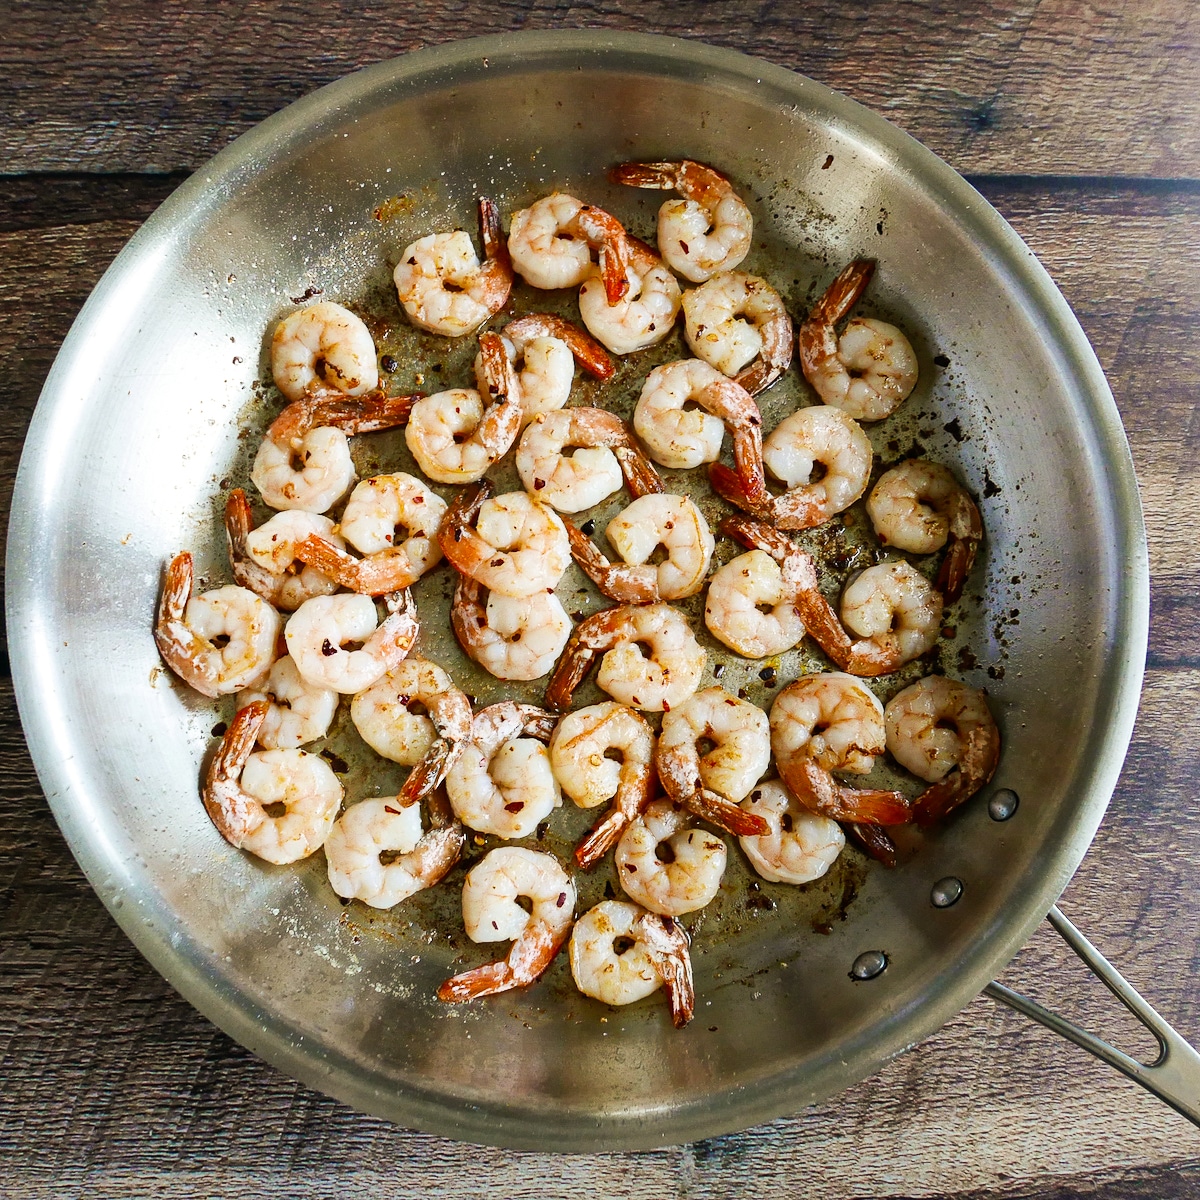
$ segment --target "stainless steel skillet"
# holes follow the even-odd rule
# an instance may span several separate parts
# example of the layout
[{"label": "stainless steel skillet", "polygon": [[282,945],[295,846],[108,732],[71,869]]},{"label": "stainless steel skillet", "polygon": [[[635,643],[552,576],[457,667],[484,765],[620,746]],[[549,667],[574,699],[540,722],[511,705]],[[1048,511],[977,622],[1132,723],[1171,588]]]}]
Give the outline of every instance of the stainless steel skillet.
[{"label": "stainless steel skillet", "polygon": [[[1145,544],[1131,463],[1114,405],[1093,354],[1061,296],[1020,240],[973,190],[928,151],[862,108],[782,69],[689,42],[581,31],[462,42],[380,65],[326,88],[247,133],[179,190],[132,240],[86,304],[48,379],[22,459],[8,545],[9,630],[22,717],[43,784],[70,845],[106,904],[150,961],[216,1024],[286,1071],[361,1108],[435,1132],[515,1146],[564,1149],[636,1148],[716,1134],[796,1109],[846,1087],[936,1028],[982,990],[1046,914],[1086,850],[1113,788],[1133,724],[1145,650],[1148,596]],[[737,882],[710,926],[696,929],[698,1018],[679,1034],[653,1004],[611,1012],[571,994],[561,968],[538,988],[469,1009],[440,1006],[432,994],[465,947],[441,934],[437,904],[375,920],[335,902],[316,863],[303,870],[270,869],[224,846],[196,802],[195,781],[219,713],[162,676],[148,631],[164,559],[188,545],[212,579],[223,578],[217,520],[225,481],[240,482],[270,400],[260,392],[263,332],[310,287],[368,308],[381,341],[403,358],[408,336],[387,300],[389,262],[419,232],[469,221],[474,195],[486,191],[510,207],[560,184],[649,215],[646,197],[609,195],[601,169],[622,158],[689,156],[719,164],[748,189],[764,239],[757,260],[797,305],[849,256],[879,259],[873,303],[914,335],[924,381],[905,422],[873,435],[881,454],[896,456],[913,443],[958,467],[983,499],[989,547],[975,578],[980,602],[958,628],[952,671],[988,688],[1006,740],[995,784],[894,872],[848,866],[831,884],[791,897]],[[445,378],[462,368],[463,351],[449,346],[422,370]],[[396,442],[361,449],[363,469],[394,460]],[[957,903],[939,908],[930,897],[947,878],[963,883]],[[802,393],[794,379],[767,402],[782,411]],[[767,705],[770,693],[747,675],[750,696]],[[420,603],[438,612],[438,583]]]}]

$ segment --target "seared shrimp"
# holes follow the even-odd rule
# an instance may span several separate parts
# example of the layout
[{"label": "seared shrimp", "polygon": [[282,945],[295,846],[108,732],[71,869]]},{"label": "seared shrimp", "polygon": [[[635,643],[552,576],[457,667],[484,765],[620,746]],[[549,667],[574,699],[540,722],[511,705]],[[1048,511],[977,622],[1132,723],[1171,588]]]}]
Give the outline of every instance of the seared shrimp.
[{"label": "seared shrimp", "polygon": [[422,329],[448,337],[459,337],[473,332],[507,303],[513,281],[513,267],[501,232],[498,208],[489,198],[479,198],[480,227],[486,262],[481,265],[468,233],[461,231],[428,235],[405,247],[393,274],[400,303],[412,323]]},{"label": "seared shrimp", "polygon": [[930,675],[900,692],[889,703],[885,711],[887,748],[901,765],[932,785],[912,804],[917,821],[925,825],[941,819],[991,780],[1000,755],[1000,734],[982,691],[943,677]]},{"label": "seared shrimp", "polygon": [[890,561],[868,568],[851,581],[842,594],[840,622],[816,584],[801,590],[798,605],[810,635],[842,670],[858,676],[876,676],[890,673],[928,651],[935,644],[940,632],[943,607],[942,597],[917,570],[904,561]]},{"label": "seared shrimp", "polygon": [[[255,701],[237,712],[206,772],[201,794],[206,810],[218,831],[230,844],[279,865],[295,862],[314,853],[328,837],[343,798],[343,788],[329,766],[319,757],[298,749],[251,752],[269,706],[265,701]],[[284,809],[280,815],[269,814],[277,805]]]},{"label": "seared shrimp", "polygon": [[706,598],[704,617],[707,628],[719,640],[744,657],[757,659],[784,653],[798,645],[805,635],[805,624],[797,609],[797,589],[793,571],[785,571],[772,556],[760,549],[754,549],[719,568],[712,578]]},{"label": "seared shrimp", "polygon": [[270,707],[257,735],[258,743],[265,749],[295,749],[325,736],[336,712],[339,697],[337,691],[312,685],[303,679],[290,656],[286,655],[275,661],[265,679],[260,679],[248,689],[238,693],[237,704],[239,709],[255,701],[266,701]]},{"label": "seared shrimp", "polygon": [[[437,996],[446,1002],[467,1000],[529,985],[544,972],[568,936],[573,922],[576,893],[571,878],[552,855],[516,847],[501,847],[491,851],[471,869],[464,882],[462,904],[464,925],[469,936],[476,942],[514,940],[506,959],[457,975],[441,985]],[[529,912],[517,901],[525,897],[533,903]]]},{"label": "seared shrimp", "polygon": [[280,511],[256,529],[251,529],[251,508],[244,492],[241,488],[231,491],[225,507],[225,527],[230,565],[236,583],[251,590],[278,609],[293,611],[309,598],[336,593],[339,583],[316,568],[301,561],[296,554],[297,544],[313,533],[339,549],[345,547],[333,521],[322,515],[299,510]]},{"label": "seared shrimp", "polygon": [[389,396],[373,392],[355,398],[334,393],[317,393],[293,402],[274,420],[260,446],[251,470],[251,479],[269,507],[284,510],[300,509],[321,514],[345,494],[356,476],[346,436],[390,429],[408,421],[414,400],[413,395]]},{"label": "seared shrimp", "polygon": [[[346,694],[354,694],[367,688],[406,657],[416,639],[418,628],[415,604],[406,590],[384,598],[389,615],[379,624],[374,600],[366,596],[354,594],[318,597],[308,601],[290,617],[284,631],[288,649],[300,673],[308,682]],[[358,644],[358,648],[344,649],[347,643]]]},{"label": "seared shrimp", "polygon": [[[538,416],[525,430],[519,442],[516,457],[517,470],[527,491],[560,512],[573,513],[595,506],[621,487],[623,478],[634,497],[663,491],[663,483],[622,420],[613,414],[596,407],[574,407]],[[573,448],[575,452],[568,458],[564,451]]]},{"label": "seared shrimp", "polygon": [[[608,523],[606,536],[623,561],[613,565],[586,536],[571,523],[565,522],[573,555],[583,570],[607,597],[625,603],[646,603],[683,598],[700,591],[716,543],[699,508],[689,498],[665,493],[640,497]],[[667,557],[655,565],[648,561],[661,545]]]},{"label": "seared shrimp", "polygon": [[614,354],[628,354],[656,344],[668,336],[678,315],[681,302],[680,287],[675,278],[650,249],[634,238],[625,238],[627,265],[625,273],[626,288],[620,299],[613,300],[609,281],[597,272],[584,281],[579,294],[580,313],[587,330]]},{"label": "seared shrimp", "polygon": [[741,804],[744,809],[764,818],[770,827],[769,832],[760,836],[743,836],[738,840],[756,872],[769,881],[800,885],[824,876],[845,846],[845,835],[837,822],[810,810],[799,802],[777,779],[759,783]]},{"label": "seared shrimp", "polygon": [[554,776],[544,742],[550,738],[557,718],[535,707],[507,700],[479,711],[472,721],[469,743],[446,777],[446,790],[456,814],[470,829],[508,839],[528,836],[562,802],[559,786]]},{"label": "seared shrimp", "polygon": [[779,379],[791,364],[794,328],[782,298],[764,279],[743,272],[729,271],[715,275],[701,286],[685,293],[682,299],[687,343],[696,356],[736,381],[753,395],[761,392]]},{"label": "seared shrimp", "polygon": [[719,271],[731,270],[744,259],[752,244],[753,222],[749,208],[734,190],[728,178],[710,166],[689,159],[675,162],[624,163],[610,170],[609,177],[614,182],[634,187],[678,191],[684,199],[666,201],[659,209],[657,239],[660,253],[671,269],[692,283],[702,283]]},{"label": "seared shrimp", "polygon": [[866,318],[852,318],[839,339],[834,326],[846,315],[861,296],[873,275],[875,264],[870,260],[854,260],[839,274],[799,328],[798,343],[802,371],[825,404],[835,406],[857,420],[876,421],[890,415],[911,392],[917,381],[918,367],[913,348],[899,328],[885,322]]},{"label": "seared shrimp", "polygon": [[436,534],[447,505],[417,478],[404,473],[372,477],[359,483],[351,495],[339,525],[340,533],[365,556],[358,560],[324,536],[313,533],[301,539],[295,548],[297,557],[315,567],[342,586],[367,595],[380,595],[410,586],[442,558]]},{"label": "seared shrimp", "polygon": [[375,345],[367,326],[357,315],[338,304],[322,301],[293,312],[279,322],[272,339],[271,360],[274,382],[284,396],[295,402],[316,391],[332,389],[350,396],[358,396],[377,387],[379,379]]},{"label": "seared shrimp", "polygon": [[877,825],[904,824],[912,818],[909,801],[900,792],[852,788],[836,783],[832,772],[866,774],[873,768],[874,758],[884,750],[883,708],[876,697],[858,679],[843,673],[821,673],[801,677],[778,693],[770,713],[771,744],[778,770],[786,786],[810,809],[834,820]]},{"label": "seared shrimp", "polygon": [[[682,702],[697,689],[706,661],[706,653],[698,644],[685,617],[667,604],[619,606],[593,614],[576,627],[545,694],[548,706],[559,711],[566,708],[576,687],[581,683],[598,654],[605,652],[597,677],[597,684],[617,701],[644,711],[666,711]],[[643,654],[643,645],[650,651],[648,657]]]},{"label": "seared shrimp", "polygon": [[372,908],[387,909],[440,881],[459,859],[465,838],[462,826],[445,811],[444,801],[428,831],[422,829],[420,805],[403,805],[398,797],[367,798],[347,809],[334,825],[324,845],[329,882],[335,893],[346,899],[358,899]]},{"label": "seared shrimp", "polygon": [[528,596],[538,591],[552,591],[570,563],[570,546],[565,525],[553,510],[522,491],[490,498],[490,485],[486,482],[460,495],[449,508],[439,530],[439,543],[447,559],[462,573],[473,578],[493,592],[516,597]]},{"label": "seared shrimp", "polygon": [[191,553],[184,551],[174,557],[167,567],[155,627],[155,642],[165,663],[179,678],[204,695],[213,698],[241,690],[265,675],[275,658],[276,644],[281,625],[279,616],[267,602],[244,587],[229,585],[192,597],[194,571]]},{"label": "seared shrimp", "polygon": [[472,716],[470,701],[440,666],[414,655],[397,664],[366,689],[356,694],[351,703],[351,718],[364,741],[382,757],[413,768],[397,801],[402,805],[411,804],[435,790],[465,748],[470,735]]},{"label": "seared shrimp", "polygon": [[[746,486],[745,479],[717,462],[710,469],[710,479],[718,493],[734,504],[785,529],[803,529],[819,525],[850,506],[866,489],[874,456],[869,440],[858,424],[836,408],[815,406],[797,411],[783,420],[762,443],[762,459],[767,469],[790,489],[781,496],[763,499]],[[811,482],[816,466],[823,468],[817,481]]]},{"label": "seared shrimp", "polygon": [[532,287],[549,290],[579,286],[593,274],[593,254],[598,255],[601,274],[613,304],[620,298],[625,287],[626,251],[623,228],[610,214],[564,193],[556,192],[515,213],[511,223],[508,248],[514,268]]},{"label": "seared shrimp", "polygon": [[521,415],[516,374],[499,334],[484,332],[479,338],[485,386],[481,393],[470,389],[451,389],[419,400],[413,405],[405,432],[406,443],[421,470],[436,482],[458,484],[476,481],[510,449],[521,428]]},{"label": "seared shrimp", "polygon": [[[614,857],[619,883],[630,898],[653,912],[674,917],[703,908],[717,895],[727,862],[727,847],[720,837],[692,825],[690,814],[669,799],[659,799],[651,803],[625,830],[617,844]],[[660,857],[658,849],[664,842],[668,848],[667,854]]]},{"label": "seared shrimp", "polygon": [[572,712],[559,721],[549,746],[552,769],[562,789],[581,808],[593,808],[611,800],[611,808],[577,846],[575,854],[578,865],[587,869],[609,850],[629,824],[652,798],[656,778],[652,764],[654,736],[646,720],[630,707],[612,702],[604,702]]},{"label": "seared shrimp", "polygon": [[[561,317],[541,313],[527,315],[509,323],[502,332],[505,349],[517,374],[517,390],[524,426],[541,414],[562,409],[569,398],[576,364],[600,380],[610,380],[615,369],[604,348],[584,331]],[[488,390],[481,353],[476,357],[475,368],[480,392]]]},{"label": "seared shrimp", "polygon": [[[769,767],[771,750],[768,718],[757,706],[733,696],[717,685],[697,693],[664,715],[654,762],[664,791],[675,802],[736,835],[766,832],[766,823],[736,807]],[[711,745],[703,754],[700,749],[701,742]]]},{"label": "seared shrimp", "polygon": [[572,975],[579,992],[615,1007],[635,1002],[665,986],[674,1026],[681,1029],[691,1019],[694,1009],[694,991],[687,933],[673,918],[651,913],[631,901],[602,901],[577,920],[568,946]]},{"label": "seared shrimp", "polygon": [[974,562],[983,534],[982,520],[974,500],[947,468],[927,460],[911,459],[883,473],[865,503],[880,542],[912,553],[931,554],[950,543],[935,585],[948,605],[958,599]]},{"label": "seared shrimp", "polygon": [[485,603],[483,585],[466,575],[459,575],[451,610],[452,627],[461,646],[471,658],[498,679],[526,681],[541,678],[552,670],[570,636],[572,624],[561,602],[553,592],[539,591],[527,597],[511,597],[488,591]]}]

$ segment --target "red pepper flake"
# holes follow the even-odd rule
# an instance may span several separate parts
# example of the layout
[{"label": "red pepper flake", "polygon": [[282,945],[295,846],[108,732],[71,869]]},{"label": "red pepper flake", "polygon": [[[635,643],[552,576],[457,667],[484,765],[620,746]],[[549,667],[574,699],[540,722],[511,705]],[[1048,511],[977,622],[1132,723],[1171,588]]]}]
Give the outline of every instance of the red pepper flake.
[{"label": "red pepper flake", "polygon": [[564,892],[559,894],[556,903],[556,907],[562,908],[565,903],[566,899],[566,893]]},{"label": "red pepper flake", "polygon": [[626,862],[628,863],[623,864],[626,870],[632,872],[636,872],[637,868],[635,864]]},{"label": "red pepper flake", "polygon": [[516,801],[518,802],[511,802],[504,805],[504,811],[511,813],[519,813],[525,806],[524,802]]},{"label": "red pepper flake", "polygon": [[490,565],[497,568],[504,565],[504,560],[502,556],[491,561]]},{"label": "red pepper flake", "polygon": [[534,490],[542,490],[546,485],[546,481],[542,479],[535,477],[534,482]]},{"label": "red pepper flake", "polygon": [[391,806],[384,804],[384,811],[393,815],[402,815],[402,811]]},{"label": "red pepper flake", "polygon": [[321,651],[324,656],[331,656],[337,654],[337,648],[331,644],[330,639],[326,639],[322,642]]}]

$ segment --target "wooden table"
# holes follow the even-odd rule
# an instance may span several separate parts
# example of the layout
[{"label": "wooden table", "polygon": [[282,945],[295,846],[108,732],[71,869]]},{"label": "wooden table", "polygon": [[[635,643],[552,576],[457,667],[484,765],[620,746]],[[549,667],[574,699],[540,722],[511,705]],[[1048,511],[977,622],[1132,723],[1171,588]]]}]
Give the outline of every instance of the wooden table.
[{"label": "wooden table", "polygon": [[[1200,903],[1192,894],[1200,867],[1200,617],[1197,530],[1200,525],[1200,346],[1200,9],[1184,0],[1088,5],[1066,0],[871,5],[599,0],[586,4],[425,0],[390,6],[118,1],[71,7],[35,0],[0,5],[0,263],[0,481],[6,510],[25,429],[47,370],[79,306],[119,248],[177,183],[236,135],[295,98],[362,65],[461,34],[579,25],[658,31],[736,48],[814,77],[885,114],[964,172],[1031,245],[1074,307],[1108,374],[1133,447],[1149,528],[1154,613],[1144,697],[1130,755],[1106,820],[1061,905],[1185,1035],[1200,1039]],[[155,974],[111,920],[71,858],[42,796],[21,733],[5,665],[0,836],[0,1188],[2,1196],[576,1195],[681,1196],[1200,1196],[1200,1133],[1133,1084],[984,997],[925,1042],[832,1102],[739,1134],[645,1154],[559,1157],[474,1148],[402,1130],[352,1111],[280,1075],[213,1028]],[[1044,927],[1003,976],[1138,1052],[1149,1042]]]}]

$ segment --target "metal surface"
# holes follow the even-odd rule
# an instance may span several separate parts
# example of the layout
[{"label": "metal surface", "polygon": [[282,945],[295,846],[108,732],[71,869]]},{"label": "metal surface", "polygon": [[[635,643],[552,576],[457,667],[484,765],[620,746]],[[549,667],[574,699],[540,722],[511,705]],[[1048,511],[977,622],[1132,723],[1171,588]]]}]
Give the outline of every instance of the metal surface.
[{"label": "metal surface", "polygon": [[[1090,346],[1047,275],[1004,221],[955,172],[881,118],[803,78],[731,52],[660,38],[581,31],[459,42],[371,68],[311,95],[243,136],[182,187],[135,236],[86,303],[46,383],[20,467],[8,545],[8,622],[18,699],[35,763],[65,837],[103,900],[145,955],[194,1004],[239,1041],[313,1086],[399,1122],[462,1138],[541,1149],[636,1148],[712,1135],[794,1110],[843,1089],[936,1028],[980,991],[1042,919],[1085,852],[1114,786],[1135,717],[1146,639],[1149,576],[1136,485],[1118,414]],[[533,989],[470,1007],[439,1005],[434,988],[461,963],[484,957],[444,922],[454,905],[427,895],[378,918],[331,895],[320,854],[301,868],[272,868],[223,844],[197,802],[196,783],[214,724],[231,711],[190,694],[162,671],[149,632],[164,561],[182,546],[196,551],[201,578],[227,580],[218,522],[225,489],[240,482],[272,404],[263,341],[272,323],[311,287],[367,311],[379,344],[399,358],[394,385],[416,384],[415,343],[390,295],[390,267],[406,242],[432,228],[471,227],[475,195],[493,194],[506,211],[559,185],[615,207],[648,235],[660,197],[610,190],[602,169],[619,159],[687,156],[718,163],[749,197],[762,238],[756,261],[798,310],[850,256],[879,259],[870,305],[911,334],[923,379],[902,413],[870,431],[880,457],[892,462],[916,444],[960,471],[980,499],[988,535],[946,668],[987,689],[1006,741],[993,792],[1010,788],[1022,801],[1010,820],[990,820],[986,793],[887,873],[849,854],[830,881],[800,889],[752,883],[741,865],[713,915],[693,921],[697,1019],[677,1033],[658,1002],[613,1011],[573,993],[562,961]],[[417,601],[438,652],[457,653],[439,626],[447,589],[444,572],[426,581]],[[404,464],[400,438],[382,434],[357,448],[360,471]],[[467,350],[447,344],[419,370],[458,382]],[[795,374],[763,403],[768,427],[805,393]],[[720,680],[768,706],[772,692],[755,667]],[[951,875],[965,885],[957,904],[936,908],[930,888]],[[389,787],[346,763],[351,800]],[[883,973],[856,981],[850,966],[868,950],[887,956]],[[626,363],[616,393],[627,404],[649,357]],[[796,657],[777,661],[780,685],[801,669]]]},{"label": "metal surface", "polygon": [[1038,1022],[1084,1049],[1147,1089],[1195,1124],[1200,1125],[1200,1054],[1128,983],[1096,948],[1055,906],[1048,913],[1049,922],[1094,974],[1153,1035],[1158,1043],[1159,1055],[1153,1063],[1143,1063],[1025,996],[994,981],[985,990],[987,994]]}]

